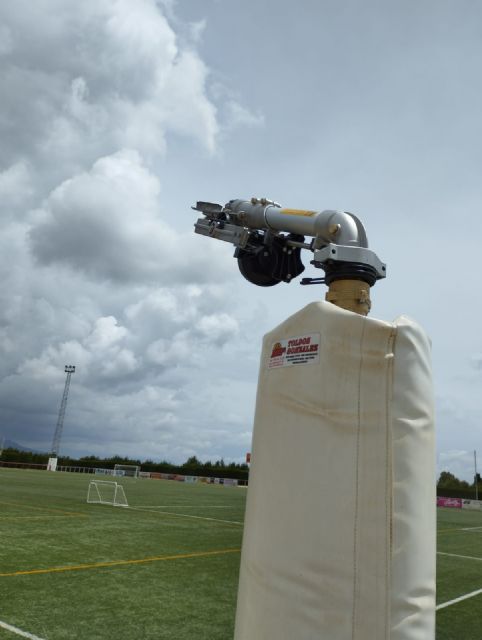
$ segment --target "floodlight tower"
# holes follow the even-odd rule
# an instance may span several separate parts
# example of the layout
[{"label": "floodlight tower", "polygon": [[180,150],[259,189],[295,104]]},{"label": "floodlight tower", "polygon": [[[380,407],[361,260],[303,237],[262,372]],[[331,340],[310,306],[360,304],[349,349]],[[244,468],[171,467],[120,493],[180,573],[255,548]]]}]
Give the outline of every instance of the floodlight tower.
[{"label": "floodlight tower", "polygon": [[62,398],[57,422],[52,445],[52,457],[57,457],[59,449],[62,432],[70,384],[72,374],[75,373],[75,366],[71,365],[65,365],[66,380]]}]

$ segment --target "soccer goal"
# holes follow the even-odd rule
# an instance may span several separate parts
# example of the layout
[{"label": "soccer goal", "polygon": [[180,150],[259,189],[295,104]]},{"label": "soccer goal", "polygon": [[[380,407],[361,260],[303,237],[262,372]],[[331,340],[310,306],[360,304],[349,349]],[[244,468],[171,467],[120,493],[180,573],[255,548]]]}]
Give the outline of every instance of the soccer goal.
[{"label": "soccer goal", "polygon": [[128,504],[123,486],[113,481],[98,481],[96,480],[89,483],[87,498],[87,503],[93,503],[117,506],[128,507]]},{"label": "soccer goal", "polygon": [[115,464],[113,476],[126,476],[138,478],[140,470],[140,466],[133,465],[129,465]]}]

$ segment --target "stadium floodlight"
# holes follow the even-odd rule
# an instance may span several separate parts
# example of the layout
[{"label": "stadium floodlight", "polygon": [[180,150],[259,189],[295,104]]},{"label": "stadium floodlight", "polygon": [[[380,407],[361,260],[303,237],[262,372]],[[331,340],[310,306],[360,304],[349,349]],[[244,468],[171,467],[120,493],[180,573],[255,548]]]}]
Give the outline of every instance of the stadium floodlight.
[{"label": "stadium floodlight", "polygon": [[476,450],[474,450],[474,476],[475,496],[475,500],[479,501],[477,500],[479,499],[478,492],[478,480],[477,461],[477,457]]},{"label": "stadium floodlight", "polygon": [[63,393],[59,412],[55,431],[52,444],[52,451],[51,458],[57,458],[59,450],[63,427],[68,396],[72,374],[75,373],[75,365],[65,365],[64,370],[66,374],[66,379]]}]

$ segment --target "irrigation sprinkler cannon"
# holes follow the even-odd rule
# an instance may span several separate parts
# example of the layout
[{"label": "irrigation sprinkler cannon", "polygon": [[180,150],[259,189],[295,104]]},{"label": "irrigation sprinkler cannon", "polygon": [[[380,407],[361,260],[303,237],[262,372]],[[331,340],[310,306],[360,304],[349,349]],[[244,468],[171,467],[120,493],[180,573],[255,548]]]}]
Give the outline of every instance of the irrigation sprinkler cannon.
[{"label": "irrigation sprinkler cannon", "polygon": [[370,287],[386,276],[386,266],[369,247],[362,222],[354,215],[344,211],[287,209],[268,199],[245,200],[231,200],[225,205],[199,201],[193,208],[203,214],[195,223],[196,233],[233,244],[240,271],[247,280],[264,288],[291,281],[303,273],[302,253],[311,252],[311,264],[325,273],[321,278],[302,278],[301,284],[327,284],[326,300],[312,302],[266,334],[263,341],[254,424],[250,476],[242,551],[234,640],[435,640],[435,494],[433,397],[429,341],[423,329],[403,315],[392,323],[366,317],[370,309]]},{"label": "irrigation sprinkler cannon", "polygon": [[302,249],[312,253],[311,265],[324,271],[324,278],[303,278],[300,284],[314,284],[325,283],[329,288],[326,300],[366,315],[370,307],[369,288],[378,280],[386,276],[386,266],[368,246],[367,236],[360,220],[351,213],[333,210],[318,211],[286,208],[271,200],[253,198],[249,200],[233,199],[225,205],[199,201],[193,209],[202,212],[204,216],[195,222],[195,232],[216,239],[232,243],[235,247],[234,255],[237,260],[240,271],[247,280],[259,286],[268,287],[284,282],[289,283],[306,269],[301,260]]}]

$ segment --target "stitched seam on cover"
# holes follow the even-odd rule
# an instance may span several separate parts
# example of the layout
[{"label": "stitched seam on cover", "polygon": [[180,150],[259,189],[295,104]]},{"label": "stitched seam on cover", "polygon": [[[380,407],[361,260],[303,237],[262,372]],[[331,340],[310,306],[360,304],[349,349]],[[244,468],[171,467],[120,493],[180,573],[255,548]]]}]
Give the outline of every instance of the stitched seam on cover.
[{"label": "stitched seam on cover", "polygon": [[391,617],[391,564],[393,544],[393,456],[392,433],[392,422],[391,401],[393,393],[394,351],[394,346],[397,333],[397,328],[393,327],[388,339],[387,350],[387,354],[389,358],[387,369],[387,380],[385,400],[386,404],[386,458],[385,481],[385,505],[388,516],[388,525],[387,529],[388,537],[388,542],[386,556],[385,560],[386,564],[385,569],[386,591],[387,595],[386,601],[385,630],[385,638],[389,640]]},{"label": "stitched seam on cover", "polygon": [[353,538],[354,542],[353,547],[353,563],[354,567],[353,576],[353,597],[352,620],[352,640],[355,640],[356,619],[357,615],[358,569],[357,559],[358,549],[358,527],[359,507],[358,503],[359,499],[359,478],[360,466],[359,462],[360,452],[361,426],[361,408],[360,404],[361,388],[361,380],[363,368],[363,347],[366,324],[366,317],[363,317],[362,328],[360,339],[360,360],[358,372],[358,387],[357,410],[356,458],[355,461],[355,506]]}]

